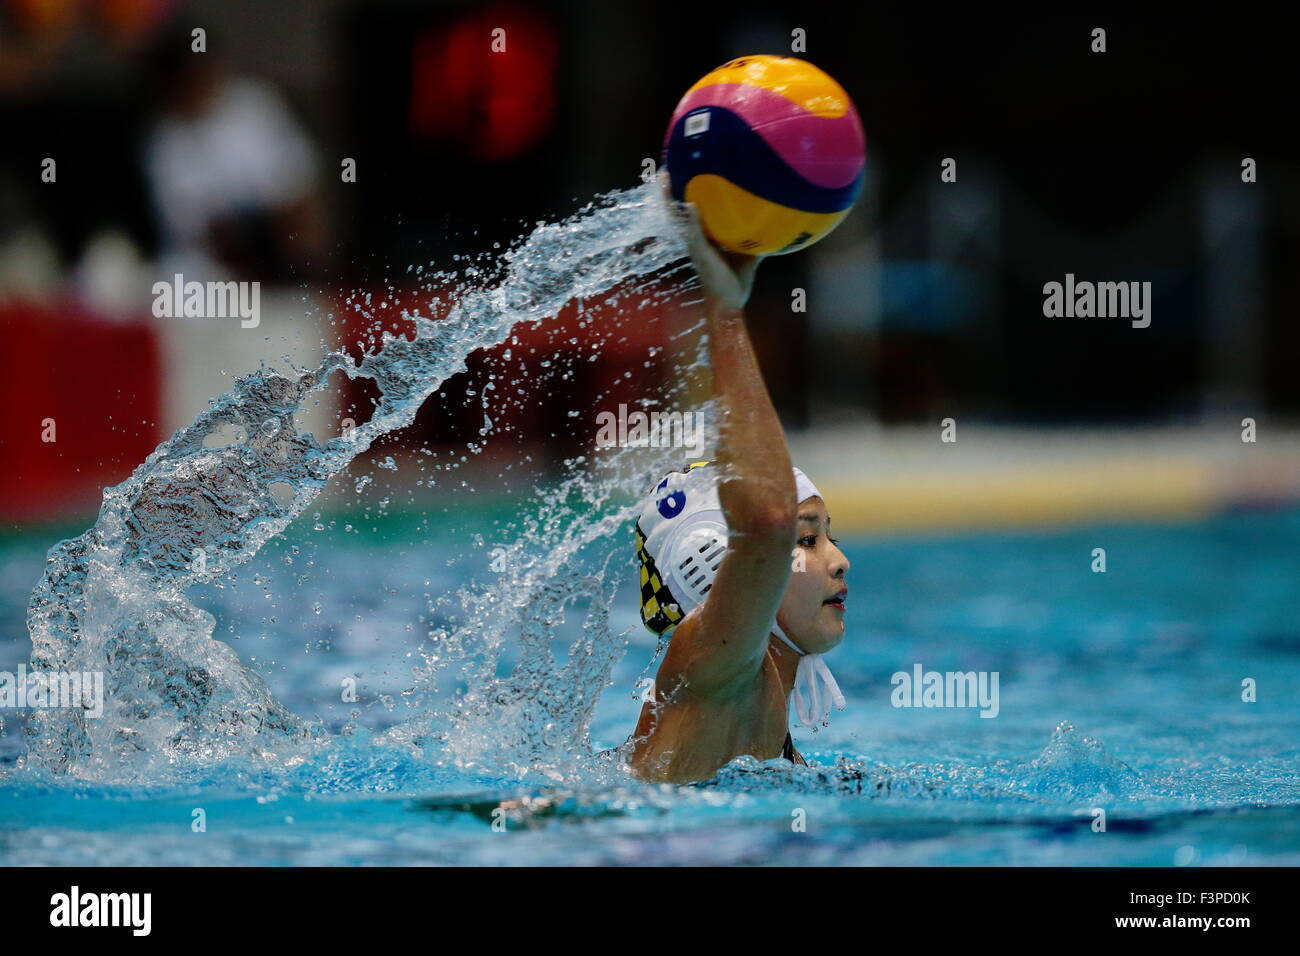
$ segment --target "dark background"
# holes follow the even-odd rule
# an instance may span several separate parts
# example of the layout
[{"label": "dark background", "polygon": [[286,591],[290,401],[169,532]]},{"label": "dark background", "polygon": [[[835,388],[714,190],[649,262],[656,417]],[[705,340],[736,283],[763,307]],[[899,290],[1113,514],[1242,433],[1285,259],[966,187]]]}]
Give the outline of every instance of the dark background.
[{"label": "dark background", "polygon": [[[789,53],[791,29],[806,31],[806,57],[838,79],[856,102],[868,139],[868,183],[858,207],[836,233],[810,251],[764,262],[749,316],[769,387],[788,426],[798,428],[839,421],[921,422],[957,412],[969,419],[1036,424],[1194,422],[1214,413],[1293,416],[1300,410],[1295,312],[1298,203],[1291,33],[1267,13],[1182,6],[1175,14],[1100,9],[1084,14],[960,11],[936,6],[758,2],[715,4],[350,2],[352,0],[166,3],[127,39],[107,28],[109,4],[67,2],[52,8],[73,11],[52,27],[12,0],[0,9],[0,244],[34,224],[51,235],[65,270],[74,270],[90,238],[108,225],[125,231],[147,257],[165,252],[141,161],[142,136],[175,89],[192,25],[208,29],[208,56],[233,73],[259,78],[278,90],[311,139],[319,161],[313,199],[324,226],[314,247],[294,232],[277,248],[272,223],[243,224],[227,246],[251,276],[326,292],[383,287],[415,263],[502,247],[539,221],[567,215],[598,193],[637,184],[645,157],[658,159],[668,115],[692,81],[731,57],[754,52]],[[1071,272],[1080,280],[1153,282],[1152,327],[1134,331],[1125,320],[1044,319],[1042,285]],[[405,440],[462,442],[481,418],[473,402],[422,420]],[[55,152],[62,157],[59,189],[43,188],[32,170]],[[492,23],[507,26],[509,53],[495,58],[480,39]],[[809,288],[809,314],[789,313],[793,287]],[[958,159],[958,184],[939,184],[940,160]],[[1248,155],[1258,163],[1258,183],[1242,184],[1239,163]],[[339,183],[339,160],[358,161],[357,183]],[[1107,30],[1107,53],[1091,53],[1091,29]],[[139,449],[126,449],[116,466],[129,471]]]}]

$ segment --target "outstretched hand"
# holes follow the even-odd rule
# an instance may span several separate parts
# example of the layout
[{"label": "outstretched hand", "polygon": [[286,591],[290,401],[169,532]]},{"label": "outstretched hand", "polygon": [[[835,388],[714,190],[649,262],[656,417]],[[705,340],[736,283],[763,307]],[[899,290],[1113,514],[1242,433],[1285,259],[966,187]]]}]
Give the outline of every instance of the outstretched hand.
[{"label": "outstretched hand", "polygon": [[693,203],[679,203],[672,198],[666,169],[661,169],[658,178],[664,200],[684,232],[690,256],[697,270],[706,296],[721,302],[729,308],[742,309],[750,296],[757,267],[763,256],[742,254],[719,249],[708,239],[703,230],[698,209]]}]

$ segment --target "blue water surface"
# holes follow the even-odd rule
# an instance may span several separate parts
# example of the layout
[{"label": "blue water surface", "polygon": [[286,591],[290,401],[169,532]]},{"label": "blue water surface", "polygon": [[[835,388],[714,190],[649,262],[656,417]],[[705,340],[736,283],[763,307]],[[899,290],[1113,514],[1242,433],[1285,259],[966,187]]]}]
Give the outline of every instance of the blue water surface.
[{"label": "blue water surface", "polygon": [[[476,574],[487,517],[436,533],[437,515],[406,513],[352,523],[337,519],[321,532],[296,524],[226,585],[193,592],[218,618],[217,631],[297,715],[316,720],[332,743],[293,766],[241,760],[149,784],[109,785],[20,768],[23,714],[0,712],[0,864],[239,864],[725,864],[1296,865],[1300,855],[1300,511],[1229,514],[1191,523],[1105,525],[1052,531],[842,541],[851,562],[847,641],[827,658],[850,704],[819,733],[794,732],[811,769],[741,757],[704,786],[645,786],[613,770],[586,784],[558,771],[461,765],[433,748],[418,754],[374,737],[420,709],[409,693],[418,644],[431,625],[428,599]],[[589,726],[592,752],[623,742],[640,708],[635,686],[654,654],[655,641],[638,627],[630,556],[611,620],[617,640],[630,642]],[[0,544],[0,670],[14,670],[29,652],[23,608],[56,536],[28,532]],[[976,708],[895,708],[890,676],[920,664],[925,670],[997,672],[998,716],[983,719]],[[556,653],[561,658],[583,615],[574,612],[557,630]],[[338,683],[351,675],[361,681],[357,703],[339,701]],[[1093,571],[1095,548],[1105,548],[1106,571]],[[1256,700],[1243,701],[1243,681],[1254,682]]]}]

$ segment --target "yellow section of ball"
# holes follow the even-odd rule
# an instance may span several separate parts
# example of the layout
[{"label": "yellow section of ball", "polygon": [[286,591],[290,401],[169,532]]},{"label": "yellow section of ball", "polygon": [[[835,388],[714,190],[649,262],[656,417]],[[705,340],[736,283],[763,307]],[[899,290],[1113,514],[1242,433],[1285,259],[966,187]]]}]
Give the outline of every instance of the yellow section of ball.
[{"label": "yellow section of ball", "polygon": [[755,255],[780,255],[804,249],[823,238],[848,214],[848,209],[833,213],[802,212],[764,199],[714,174],[701,174],[692,178],[686,186],[685,200],[698,206],[705,234],[721,246],[731,251]]},{"label": "yellow section of ball", "polygon": [[770,90],[784,96],[814,115],[833,118],[844,115],[851,102],[845,90],[830,76],[812,64],[796,58],[770,55],[751,55],[732,60],[703,77],[687,91],[687,95],[702,87],[720,83],[746,84]]}]

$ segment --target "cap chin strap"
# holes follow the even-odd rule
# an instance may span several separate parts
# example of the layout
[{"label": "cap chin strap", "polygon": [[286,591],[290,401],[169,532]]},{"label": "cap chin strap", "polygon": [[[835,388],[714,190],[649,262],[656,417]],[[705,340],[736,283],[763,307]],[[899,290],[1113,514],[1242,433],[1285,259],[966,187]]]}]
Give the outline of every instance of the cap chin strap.
[{"label": "cap chin strap", "polygon": [[774,618],[772,628],[777,637],[799,655],[792,699],[799,725],[814,729],[828,724],[831,702],[840,710],[845,710],[846,702],[822,654],[808,654],[795,645]]}]

